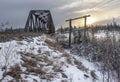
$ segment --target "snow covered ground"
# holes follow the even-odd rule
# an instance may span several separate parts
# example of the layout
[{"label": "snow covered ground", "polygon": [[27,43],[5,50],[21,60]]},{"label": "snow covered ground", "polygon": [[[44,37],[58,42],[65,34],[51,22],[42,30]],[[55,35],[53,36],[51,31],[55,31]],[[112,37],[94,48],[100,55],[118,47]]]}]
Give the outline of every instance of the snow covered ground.
[{"label": "snow covered ground", "polygon": [[20,80],[30,82],[102,82],[102,76],[98,69],[91,63],[86,60],[86,59],[78,57],[74,55],[70,54],[70,52],[69,50],[65,50],[59,45],[57,43],[54,39],[51,38],[46,36],[47,35],[41,35],[43,36],[35,37],[27,37],[21,41],[18,41],[14,40],[6,42],[0,43],[0,82],[7,82],[9,81],[14,82],[12,81],[20,82]]}]

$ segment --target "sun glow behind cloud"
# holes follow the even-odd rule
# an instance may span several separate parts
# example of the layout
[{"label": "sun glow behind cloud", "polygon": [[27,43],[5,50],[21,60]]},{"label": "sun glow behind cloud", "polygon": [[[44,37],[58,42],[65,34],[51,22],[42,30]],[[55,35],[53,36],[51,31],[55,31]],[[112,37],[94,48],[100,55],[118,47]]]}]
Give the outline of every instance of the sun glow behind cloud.
[{"label": "sun glow behind cloud", "polygon": [[[79,19],[79,20],[72,21],[72,26],[75,27],[73,26],[80,27],[84,27],[85,21],[84,17],[83,19]],[[96,23],[97,19],[93,17],[88,17],[86,23],[87,21],[87,25],[94,25],[92,24]]]},{"label": "sun glow behind cloud", "polygon": [[57,9],[62,10],[68,9],[76,7],[77,7],[82,3],[79,1],[75,1],[77,2],[73,2],[59,7],[57,7]]},{"label": "sun glow behind cloud", "polygon": [[90,25],[94,24],[96,22],[96,18],[90,17],[88,18],[87,19],[87,24]]}]

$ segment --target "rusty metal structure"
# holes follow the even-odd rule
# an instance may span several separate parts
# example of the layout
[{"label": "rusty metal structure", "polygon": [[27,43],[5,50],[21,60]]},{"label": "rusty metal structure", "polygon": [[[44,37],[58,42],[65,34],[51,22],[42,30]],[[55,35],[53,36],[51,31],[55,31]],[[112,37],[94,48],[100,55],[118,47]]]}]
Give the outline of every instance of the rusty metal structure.
[{"label": "rusty metal structure", "polygon": [[53,20],[51,14],[49,10],[31,10],[28,17],[25,27],[25,32],[36,32],[51,33],[55,33],[55,28],[53,22]]}]

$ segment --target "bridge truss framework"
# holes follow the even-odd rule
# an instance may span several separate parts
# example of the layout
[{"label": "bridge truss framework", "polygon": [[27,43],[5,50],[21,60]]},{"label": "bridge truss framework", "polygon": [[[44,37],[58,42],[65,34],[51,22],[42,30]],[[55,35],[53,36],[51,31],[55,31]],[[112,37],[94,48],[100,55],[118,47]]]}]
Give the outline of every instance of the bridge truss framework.
[{"label": "bridge truss framework", "polygon": [[28,17],[25,27],[25,32],[36,32],[51,33],[55,33],[55,28],[53,22],[53,20],[51,14],[49,10],[31,10]]}]

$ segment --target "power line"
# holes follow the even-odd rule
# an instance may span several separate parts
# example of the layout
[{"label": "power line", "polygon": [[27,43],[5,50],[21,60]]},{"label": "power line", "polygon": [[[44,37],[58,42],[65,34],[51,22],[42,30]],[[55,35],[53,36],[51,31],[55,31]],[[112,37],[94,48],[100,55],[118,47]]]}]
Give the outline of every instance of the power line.
[{"label": "power line", "polygon": [[90,8],[91,9],[100,8],[104,7],[104,6],[109,4],[114,1],[116,0],[114,0],[110,1],[112,0],[107,0],[107,1],[100,3],[94,7]]},{"label": "power line", "polygon": [[[120,1],[119,3],[111,4],[110,6],[114,6],[115,5],[120,6],[120,5],[116,5],[119,4],[120,4]],[[102,8],[108,7],[109,5],[101,7]]]},{"label": "power line", "polygon": [[109,2],[110,1],[112,0],[108,0],[104,2],[102,0],[101,3],[96,4],[95,6],[90,9],[93,9],[99,7],[102,5],[103,5]]},{"label": "power line", "polygon": [[104,2],[102,0],[101,3],[95,5],[94,7],[90,8],[89,8],[91,13],[93,13],[94,9],[99,8],[97,9],[105,8],[107,4],[109,4],[114,1],[116,0],[114,0],[110,1],[112,0],[108,0]]}]

